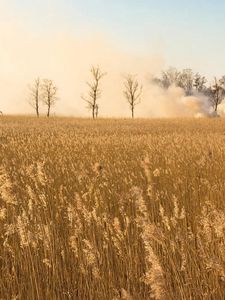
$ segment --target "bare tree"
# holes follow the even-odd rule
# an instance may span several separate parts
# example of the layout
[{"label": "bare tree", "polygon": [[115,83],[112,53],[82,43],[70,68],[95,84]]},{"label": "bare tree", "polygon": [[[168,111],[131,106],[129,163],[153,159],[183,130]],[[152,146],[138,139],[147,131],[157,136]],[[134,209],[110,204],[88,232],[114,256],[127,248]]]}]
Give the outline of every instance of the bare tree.
[{"label": "bare tree", "polygon": [[31,85],[29,85],[30,95],[29,103],[35,110],[37,117],[39,117],[39,112],[40,96],[41,81],[40,78],[37,78],[33,81],[35,82]]},{"label": "bare tree", "polygon": [[142,88],[138,81],[134,75],[128,74],[129,75],[125,76],[124,87],[124,95],[128,102],[131,110],[132,118],[134,118],[134,114],[135,106],[139,104],[141,100]]},{"label": "bare tree", "polygon": [[195,89],[198,93],[204,93],[206,91],[206,87],[205,84],[207,83],[207,79],[203,76],[202,76],[198,73],[196,73],[194,77],[194,81],[193,85]]},{"label": "bare tree", "polygon": [[101,96],[100,81],[106,74],[101,71],[99,66],[96,67],[92,66],[90,71],[92,76],[92,80],[91,82],[87,82],[87,84],[89,88],[89,92],[87,96],[82,96],[83,100],[88,104],[88,109],[90,109],[92,113],[92,118],[94,119],[98,117],[99,110],[99,106],[97,102],[98,100]]},{"label": "bare tree", "polygon": [[95,113],[95,117],[98,118],[99,106],[100,105],[96,104]]},{"label": "bare tree", "polygon": [[225,75],[223,76],[222,77],[219,81],[221,87],[225,90]]},{"label": "bare tree", "polygon": [[207,93],[212,104],[213,108],[215,112],[216,114],[217,112],[218,106],[222,101],[225,97],[225,78],[223,77],[218,81],[216,77],[214,79],[214,84],[208,88],[208,89]]},{"label": "bare tree", "polygon": [[160,77],[158,78],[154,78],[153,82],[154,82],[160,86],[165,89],[167,89],[172,85],[178,85],[178,81],[179,79],[180,73],[177,69],[173,67],[169,67],[168,69],[162,72]]},{"label": "bare tree", "polygon": [[57,93],[57,88],[54,84],[52,80],[46,79],[44,79],[42,85],[42,99],[43,103],[47,106],[47,117],[50,117],[50,113],[52,106],[54,106],[57,100],[58,99],[56,95]]},{"label": "bare tree", "polygon": [[154,79],[154,82],[162,87],[162,88],[167,89],[171,86],[174,85],[178,87],[182,88],[187,96],[192,94],[193,91],[194,77],[193,71],[190,69],[184,69],[181,71],[179,71],[175,68],[171,67],[166,70],[162,72],[161,77],[157,78]]},{"label": "bare tree", "polygon": [[193,91],[194,77],[193,71],[190,69],[183,69],[180,73],[179,71],[179,75],[177,79],[177,86],[181,88],[185,91],[185,95],[188,96],[192,95]]}]

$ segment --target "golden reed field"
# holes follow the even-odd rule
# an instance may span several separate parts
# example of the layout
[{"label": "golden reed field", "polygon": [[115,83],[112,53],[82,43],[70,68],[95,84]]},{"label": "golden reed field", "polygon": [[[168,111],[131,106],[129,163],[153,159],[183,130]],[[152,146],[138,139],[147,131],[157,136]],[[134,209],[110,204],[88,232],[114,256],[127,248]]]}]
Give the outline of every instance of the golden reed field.
[{"label": "golden reed field", "polygon": [[188,299],[225,299],[225,119],[126,120],[96,120],[60,118],[0,117],[0,300],[32,299],[126,300],[165,299],[171,300]]}]

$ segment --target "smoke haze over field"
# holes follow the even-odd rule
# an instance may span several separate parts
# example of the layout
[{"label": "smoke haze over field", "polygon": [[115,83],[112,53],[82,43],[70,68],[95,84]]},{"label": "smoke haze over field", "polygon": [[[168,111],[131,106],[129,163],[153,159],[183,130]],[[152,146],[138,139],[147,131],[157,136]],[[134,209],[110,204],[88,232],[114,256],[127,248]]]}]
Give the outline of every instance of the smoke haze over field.
[{"label": "smoke haze over field", "polygon": [[184,90],[180,88],[175,86],[171,86],[168,90],[164,90],[157,86],[153,85],[149,85],[149,87],[144,98],[148,100],[144,102],[146,103],[145,111],[145,116],[160,117],[201,117],[210,115],[211,111],[210,105],[208,101],[203,95],[189,96],[185,96]]},{"label": "smoke haze over field", "polygon": [[[29,94],[28,85],[37,77],[52,79],[59,89],[59,100],[54,110],[55,114],[81,116],[89,116],[85,102],[81,99],[81,95],[87,92],[86,82],[90,79],[90,65],[99,65],[102,70],[108,73],[101,83],[102,89],[102,97],[99,101],[100,107],[100,116],[130,117],[130,113],[128,104],[123,96],[123,76],[128,73],[137,74],[137,78],[143,85],[142,103],[136,107],[136,117],[168,117],[185,116],[208,115],[209,107],[201,96],[191,97],[185,97],[182,89],[171,86],[167,92],[150,83],[151,76],[159,73],[165,64],[163,56],[159,54],[153,54],[150,50],[148,55],[131,50],[127,51],[118,45],[116,40],[103,32],[86,28],[81,35],[66,29],[61,18],[53,18],[51,26],[55,25],[55,30],[38,30],[29,25],[24,19],[13,12],[6,2],[1,2],[0,7],[0,43],[0,88],[1,92],[0,105],[0,110],[8,114],[21,113],[33,113],[32,109],[28,103]],[[51,1],[46,1],[51,8]]]},{"label": "smoke haze over field", "polygon": [[2,110],[7,113],[26,113],[33,112],[27,101],[29,96],[28,84],[32,82],[36,77],[49,78],[54,80],[59,90],[59,100],[55,109],[56,113],[81,116],[89,115],[84,102],[81,97],[87,90],[86,82],[90,77],[90,69],[91,65],[99,65],[103,71],[107,71],[107,75],[102,82],[102,99],[100,99],[100,107],[102,115],[129,116],[129,110],[126,102],[123,98],[123,75],[131,72],[137,74],[143,79],[148,72],[157,72],[162,65],[162,60],[157,56],[148,58],[138,57],[129,53],[128,54],[118,49],[112,44],[102,34],[95,34],[91,36],[83,38],[68,34],[64,32],[35,34],[22,26],[20,27],[16,24],[1,24],[0,31],[0,38],[1,42],[0,49],[0,78],[1,100],[0,105]]},{"label": "smoke haze over field", "polygon": [[[101,114],[106,115],[124,116],[129,115],[129,110],[126,102],[123,96],[123,75],[131,72],[139,75],[139,79],[144,79],[148,71],[156,72],[162,64],[160,58],[156,57],[152,58],[139,58],[119,51],[105,39],[101,35],[88,39],[75,38],[62,33],[53,35],[37,36],[35,37],[23,32],[7,32],[4,37],[4,42],[0,49],[0,62],[1,68],[0,73],[1,103],[2,110],[11,113],[29,113],[31,110],[26,100],[29,94],[27,85],[38,76],[53,79],[58,87],[60,100],[55,109],[57,113],[63,114],[84,115],[88,114],[85,102],[81,99],[81,95],[87,92],[86,82],[90,79],[90,69],[91,65],[99,65],[103,71],[107,71],[107,75],[102,82],[102,97],[100,100]],[[0,32],[1,39],[4,33]]]}]

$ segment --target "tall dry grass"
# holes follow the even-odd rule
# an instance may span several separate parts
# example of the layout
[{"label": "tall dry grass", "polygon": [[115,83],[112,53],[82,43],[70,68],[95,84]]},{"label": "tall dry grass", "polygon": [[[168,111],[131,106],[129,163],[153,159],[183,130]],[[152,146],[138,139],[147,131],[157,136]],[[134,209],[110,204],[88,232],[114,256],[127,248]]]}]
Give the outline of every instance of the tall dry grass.
[{"label": "tall dry grass", "polygon": [[0,299],[135,299],[225,299],[225,121],[221,119],[183,120],[101,120],[97,121],[56,118],[51,120],[20,117],[2,117],[0,121]]}]

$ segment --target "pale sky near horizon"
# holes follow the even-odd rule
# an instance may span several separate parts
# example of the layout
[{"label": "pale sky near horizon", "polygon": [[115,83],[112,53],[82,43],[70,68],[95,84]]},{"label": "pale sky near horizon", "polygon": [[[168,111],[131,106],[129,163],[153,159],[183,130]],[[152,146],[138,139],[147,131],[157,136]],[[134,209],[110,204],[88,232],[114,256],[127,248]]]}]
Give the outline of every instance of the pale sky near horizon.
[{"label": "pale sky near horizon", "polygon": [[[37,76],[50,77],[54,79],[62,92],[62,96],[65,100],[60,109],[66,113],[72,111],[82,116],[85,109],[77,109],[77,104],[71,99],[78,99],[85,88],[80,82],[85,82],[89,65],[98,61],[108,71],[120,73],[130,71],[136,73],[153,73],[169,66],[174,66],[179,69],[188,68],[207,76],[211,80],[214,75],[218,77],[225,74],[225,36],[224,32],[225,24],[225,1],[193,0],[186,1],[180,0],[78,0],[0,0],[0,87],[7,102],[0,103],[2,109],[12,112],[30,111],[28,106],[23,99],[28,82]],[[122,87],[118,85],[113,100],[120,92]],[[75,82],[75,87],[71,87],[71,82]],[[108,85],[108,90],[115,87]],[[75,71],[69,70],[72,65]],[[77,100],[81,108],[82,103]],[[110,104],[106,111],[111,109]],[[65,77],[64,71],[68,71]],[[9,88],[14,85],[14,89]]]},{"label": "pale sky near horizon", "polygon": [[12,0],[6,2],[10,3],[12,16],[24,16],[28,26],[33,26],[33,30],[58,30],[56,23],[57,18],[59,18],[59,23],[64,25],[67,30],[76,34],[86,29],[86,33],[91,34],[91,30],[101,32],[125,49],[129,51],[130,49],[138,53],[157,52],[163,57],[167,65],[173,65],[179,68],[191,67],[204,73],[210,76],[218,76],[224,73],[225,67],[224,51],[225,47],[225,36],[224,32],[225,24],[225,1],[219,0],[214,1],[210,0],[191,0],[187,1],[181,0],[112,0],[57,0],[53,1],[45,0]]}]

